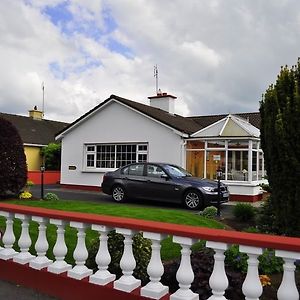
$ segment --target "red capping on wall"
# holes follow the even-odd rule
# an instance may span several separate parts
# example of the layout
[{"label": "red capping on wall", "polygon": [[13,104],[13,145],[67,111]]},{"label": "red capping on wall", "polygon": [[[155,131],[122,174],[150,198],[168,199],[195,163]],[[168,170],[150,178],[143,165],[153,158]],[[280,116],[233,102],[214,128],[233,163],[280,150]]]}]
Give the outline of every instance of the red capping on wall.
[{"label": "red capping on wall", "polygon": [[29,264],[23,265],[16,263],[11,260],[5,261],[0,259],[0,279],[19,284],[39,291],[47,295],[56,297],[60,299],[69,300],[95,299],[116,300],[143,300],[150,299],[140,296],[140,289],[137,289],[130,293],[123,292],[115,289],[110,285],[103,286],[94,284],[88,282],[87,278],[82,280],[78,280],[67,277],[65,273],[59,275],[48,272],[44,269],[40,271],[31,268],[27,265]]},{"label": "red capping on wall", "polygon": [[32,207],[28,207],[24,205],[20,205],[4,203],[0,203],[0,210],[15,213],[38,216],[69,221],[74,221],[92,224],[106,225],[110,227],[115,227],[126,228],[146,232],[163,233],[171,235],[194,238],[195,239],[206,240],[220,242],[231,244],[238,244],[264,248],[269,248],[281,250],[300,252],[300,238],[251,233],[224,230],[220,229],[214,229],[184,225],[150,221],[137,219],[116,217],[111,216],[91,214],[56,210],[50,209]]},{"label": "red capping on wall", "polygon": [[61,184],[60,186],[67,189],[73,189],[77,190],[92,191],[100,192],[102,191],[101,187],[94,186],[78,185],[65,184]]},{"label": "red capping on wall", "polygon": [[263,193],[256,195],[230,195],[230,201],[247,202],[254,202],[261,201],[263,197]]},{"label": "red capping on wall", "polygon": [[[60,182],[60,175],[61,175],[60,171],[44,171],[44,184],[56,184]],[[41,184],[41,171],[28,171],[27,175],[28,179],[29,180],[33,182],[35,184]]]}]

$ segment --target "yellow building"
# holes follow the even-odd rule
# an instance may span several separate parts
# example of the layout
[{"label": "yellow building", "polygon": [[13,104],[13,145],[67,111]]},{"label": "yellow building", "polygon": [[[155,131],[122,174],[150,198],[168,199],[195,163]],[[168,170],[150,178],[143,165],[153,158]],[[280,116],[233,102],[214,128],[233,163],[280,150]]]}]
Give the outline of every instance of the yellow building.
[{"label": "yellow building", "polygon": [[52,142],[55,142],[55,134],[60,131],[68,125],[68,123],[61,122],[43,119],[43,112],[38,110],[36,106],[34,109],[29,111],[29,117],[24,116],[2,113],[0,113],[0,116],[11,122],[17,129],[23,141],[24,146],[24,150],[26,157],[27,161],[28,171],[39,171],[42,163],[41,149],[45,146]]}]

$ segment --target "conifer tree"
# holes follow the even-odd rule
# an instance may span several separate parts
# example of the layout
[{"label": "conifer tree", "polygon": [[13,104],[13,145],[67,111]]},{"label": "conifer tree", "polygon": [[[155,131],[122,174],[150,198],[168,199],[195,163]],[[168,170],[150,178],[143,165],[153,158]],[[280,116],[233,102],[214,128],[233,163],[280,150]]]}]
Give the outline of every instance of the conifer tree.
[{"label": "conifer tree", "polygon": [[260,103],[261,125],[261,138],[262,148],[264,152],[265,162],[269,184],[272,190],[270,201],[275,213],[276,224],[280,234],[293,235],[300,235],[300,59],[298,59],[297,65],[290,68],[286,66],[281,68],[280,72],[274,85],[270,85],[266,91]]},{"label": "conifer tree", "polygon": [[27,180],[27,171],[26,158],[24,152],[23,143],[19,134],[17,130],[14,125],[7,120],[0,117],[0,195],[4,196],[10,193],[18,194],[25,185]]}]

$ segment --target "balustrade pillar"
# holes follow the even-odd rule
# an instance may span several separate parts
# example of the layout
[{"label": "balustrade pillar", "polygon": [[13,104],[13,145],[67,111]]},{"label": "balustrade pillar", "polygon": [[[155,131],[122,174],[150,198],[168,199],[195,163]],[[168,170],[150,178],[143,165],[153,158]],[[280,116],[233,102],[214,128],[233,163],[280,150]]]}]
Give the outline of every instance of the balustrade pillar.
[{"label": "balustrade pillar", "polygon": [[226,290],[228,286],[228,279],[226,275],[224,263],[225,258],[224,251],[228,249],[228,245],[224,243],[209,241],[205,243],[207,247],[210,248],[214,249],[215,252],[214,257],[214,268],[209,280],[209,284],[212,290],[212,294],[214,294],[207,300],[227,300],[224,296]]},{"label": "balustrade pillar", "polygon": [[142,296],[154,299],[159,299],[168,293],[169,289],[168,287],[163,285],[160,281],[161,277],[164,272],[164,268],[161,259],[160,251],[161,247],[160,242],[167,237],[166,236],[158,233],[144,232],[143,234],[144,238],[150,239],[152,243],[151,247],[152,251],[151,258],[147,268],[148,276],[149,274],[150,281],[147,285],[141,288],[141,294]]},{"label": "balustrade pillar", "polygon": [[132,242],[133,244],[132,238],[136,232],[132,230],[123,228],[118,228],[117,227],[116,232],[121,234],[125,237],[124,242],[124,251],[120,262],[120,266],[122,270],[123,275],[116,281],[114,283],[114,288],[120,290],[127,292],[130,292],[137,288],[141,285],[141,281],[137,279],[132,275],[134,270],[136,266],[136,262],[133,254],[132,247]]},{"label": "balustrade pillar", "polygon": [[105,285],[115,280],[116,276],[117,275],[111,274],[108,270],[108,266],[111,261],[111,257],[109,252],[108,249],[108,238],[107,234],[112,230],[112,228],[105,226],[92,224],[92,229],[99,232],[99,248],[95,259],[98,266],[98,271],[94,274],[90,276],[89,281],[89,282],[100,285]]},{"label": "balustrade pillar", "polygon": [[49,223],[49,219],[47,218],[37,216],[33,216],[31,219],[39,224],[38,229],[38,236],[37,240],[35,244],[35,249],[37,253],[37,257],[30,261],[29,265],[30,267],[35,269],[40,270],[48,266],[54,262],[46,257],[46,253],[48,249],[49,246],[46,235],[47,224]]},{"label": "balustrade pillar", "polygon": [[281,284],[277,292],[277,294],[278,300],[299,300],[299,294],[295,281],[295,262],[296,260],[300,260],[300,253],[280,250],[276,250],[275,252],[276,256],[283,258],[284,262],[283,269],[283,276]]},{"label": "balustrade pillar", "polygon": [[262,285],[260,281],[258,270],[258,266],[259,262],[257,258],[258,258],[258,256],[262,254],[262,249],[257,247],[247,246],[241,245],[239,248],[240,252],[242,252],[246,253],[249,257],[247,261],[248,265],[247,274],[244,283],[243,282],[242,290],[246,300],[258,300],[261,295],[263,291]]},{"label": "balustrade pillar", "polygon": [[18,263],[21,264],[26,264],[36,257],[29,253],[29,249],[31,245],[31,238],[29,234],[29,226],[30,216],[22,214],[15,214],[15,218],[17,218],[21,220],[21,234],[18,243],[21,252],[16,255],[13,257],[13,261]]},{"label": "balustrade pillar", "polygon": [[4,260],[8,260],[13,258],[13,257],[19,253],[13,249],[13,245],[15,241],[15,237],[13,229],[13,223],[14,213],[12,213],[4,211],[0,211],[0,215],[6,218],[6,228],[2,238],[2,241],[5,247],[1,249],[0,254],[0,259]]},{"label": "balustrade pillar", "polygon": [[71,265],[66,263],[64,260],[65,256],[67,253],[67,246],[66,246],[64,237],[66,222],[62,220],[54,219],[50,219],[50,223],[56,225],[57,227],[57,237],[56,242],[53,249],[53,253],[55,257],[55,262],[48,266],[48,271],[53,273],[58,274],[65,272],[71,269],[72,267]]},{"label": "balustrade pillar", "polygon": [[85,238],[86,234],[85,231],[88,226],[85,224],[80,222],[76,222],[72,221],[71,223],[70,221],[70,226],[76,228],[77,230],[77,244],[73,254],[73,256],[75,260],[75,264],[76,264],[72,269],[68,271],[68,276],[72,278],[80,280],[86,277],[92,275],[93,271],[85,266],[86,259],[88,258],[88,253],[85,242]]},{"label": "balustrade pillar", "polygon": [[199,300],[199,295],[194,293],[190,290],[190,286],[194,279],[194,274],[192,269],[190,256],[191,252],[190,248],[192,244],[196,242],[194,239],[183,237],[173,236],[173,241],[180,244],[182,248],[181,251],[181,260],[179,268],[176,274],[176,278],[179,284],[179,289],[175,293],[170,296],[170,300]]}]

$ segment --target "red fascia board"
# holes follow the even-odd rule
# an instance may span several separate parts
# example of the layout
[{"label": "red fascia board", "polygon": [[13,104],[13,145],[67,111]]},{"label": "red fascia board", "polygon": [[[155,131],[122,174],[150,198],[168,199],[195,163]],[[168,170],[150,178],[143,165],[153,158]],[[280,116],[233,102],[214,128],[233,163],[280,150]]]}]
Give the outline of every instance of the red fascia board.
[{"label": "red fascia board", "polygon": [[201,240],[205,240],[234,244],[245,245],[254,247],[267,248],[297,252],[300,252],[300,238],[292,237],[268,235],[264,234],[249,233],[217,229],[213,229],[186,225],[182,225],[137,219],[117,217],[112,216],[73,212],[25,206],[5,203],[0,203],[0,210],[10,212],[23,214],[27,215],[38,216],[54,219],[59,219],[67,221],[73,221],[92,224],[105,225],[113,228],[117,227],[130,229],[138,231],[159,233],[185,237]]}]

